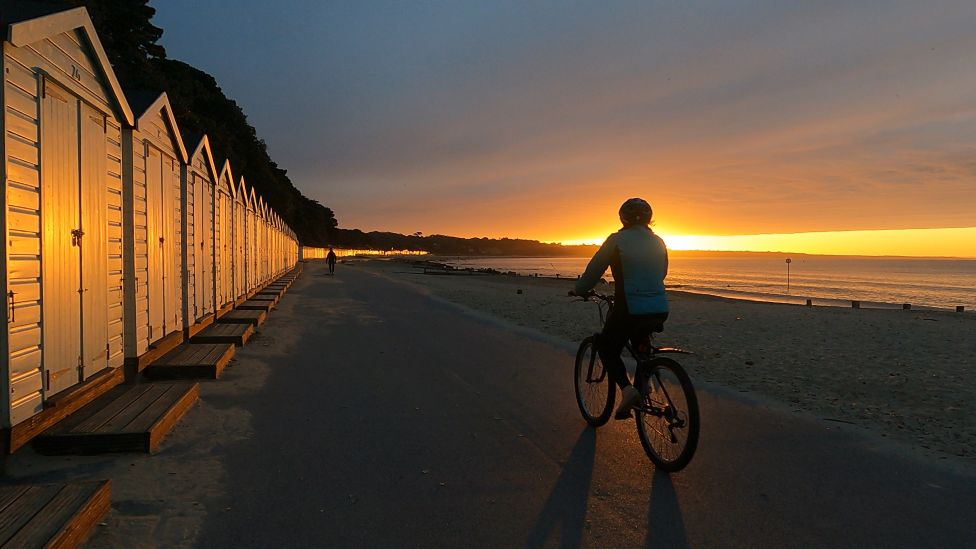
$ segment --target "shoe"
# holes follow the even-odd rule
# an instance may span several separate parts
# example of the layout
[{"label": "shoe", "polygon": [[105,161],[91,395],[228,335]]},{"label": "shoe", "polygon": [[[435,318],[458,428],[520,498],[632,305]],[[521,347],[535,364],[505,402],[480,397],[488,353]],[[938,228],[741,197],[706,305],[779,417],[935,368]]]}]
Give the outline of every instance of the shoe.
[{"label": "shoe", "polygon": [[632,417],[631,412],[631,408],[640,400],[640,394],[634,386],[629,385],[621,391],[621,400],[614,417],[618,420],[624,420]]}]

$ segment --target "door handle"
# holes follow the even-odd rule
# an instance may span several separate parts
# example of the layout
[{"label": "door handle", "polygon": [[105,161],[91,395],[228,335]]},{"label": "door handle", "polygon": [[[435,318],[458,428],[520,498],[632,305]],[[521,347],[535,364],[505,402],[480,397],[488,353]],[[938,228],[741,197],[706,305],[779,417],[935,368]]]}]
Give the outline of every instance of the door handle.
[{"label": "door handle", "polygon": [[15,292],[11,290],[8,294],[9,304],[9,322],[14,324],[15,320]]},{"label": "door handle", "polygon": [[72,246],[80,246],[82,236],[85,234],[81,229],[75,229],[71,231],[72,239]]}]

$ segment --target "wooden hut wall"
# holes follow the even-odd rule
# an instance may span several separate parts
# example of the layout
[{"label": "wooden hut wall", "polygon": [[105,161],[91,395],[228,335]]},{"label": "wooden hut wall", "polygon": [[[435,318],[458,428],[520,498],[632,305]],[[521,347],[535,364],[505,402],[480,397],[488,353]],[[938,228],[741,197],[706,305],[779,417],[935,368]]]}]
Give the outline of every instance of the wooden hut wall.
[{"label": "wooden hut wall", "polygon": [[247,271],[246,234],[247,192],[242,178],[236,188],[234,203],[233,225],[234,233],[234,249],[233,253],[234,259],[234,297],[236,300],[247,293]]},{"label": "wooden hut wall", "polygon": [[2,94],[4,107],[3,164],[5,174],[4,193],[0,194],[0,216],[5,226],[0,284],[7,302],[3,312],[6,328],[0,332],[0,378],[5,387],[0,398],[0,427],[11,428],[42,412],[45,401],[105,369],[123,365],[121,128],[132,116],[85,10],[80,8],[46,17],[4,24]]},{"label": "wooden hut wall", "polygon": [[185,300],[184,325],[190,327],[204,320],[214,312],[214,276],[213,272],[214,258],[214,194],[217,178],[207,136],[203,136],[193,151],[183,173],[184,206],[186,210],[184,221]]},{"label": "wooden hut wall", "polygon": [[162,95],[138,117],[134,127],[124,129],[124,142],[131,151],[131,165],[126,165],[125,192],[132,205],[132,217],[126,216],[126,222],[131,224],[132,241],[127,243],[126,279],[135,289],[126,295],[127,309],[133,313],[127,318],[127,358],[136,358],[147,352],[152,344],[183,327],[183,297],[181,176],[182,164],[186,162],[186,153],[166,95]]},{"label": "wooden hut wall", "polygon": [[235,190],[231,168],[229,162],[225,162],[218,181],[215,203],[215,228],[214,232],[215,246],[215,303],[218,310],[222,309],[234,300],[236,296],[234,290],[234,240],[233,217]]},{"label": "wooden hut wall", "polygon": [[270,252],[269,245],[268,210],[266,205],[263,200],[259,198],[259,222],[258,226],[259,232],[259,248],[261,251],[260,257],[259,278],[259,284],[263,284],[268,280],[270,273],[269,263],[271,251]]},{"label": "wooden hut wall", "polygon": [[247,272],[247,285],[246,289],[248,293],[255,288],[257,284],[257,254],[258,250],[257,243],[257,223],[256,196],[252,187],[247,193],[246,226],[246,247],[247,263],[248,267]]}]

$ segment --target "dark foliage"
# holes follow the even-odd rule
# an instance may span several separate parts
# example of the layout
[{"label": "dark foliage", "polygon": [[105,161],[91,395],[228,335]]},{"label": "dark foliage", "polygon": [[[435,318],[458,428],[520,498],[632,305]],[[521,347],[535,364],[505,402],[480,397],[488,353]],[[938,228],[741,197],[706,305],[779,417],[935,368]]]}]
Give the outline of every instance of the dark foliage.
[{"label": "dark foliage", "polygon": [[408,235],[386,232],[373,232],[365,233],[359,230],[336,229],[336,238],[346,246],[352,248],[386,250],[417,250],[442,255],[540,256],[549,257],[589,256],[596,252],[597,246],[569,246],[543,243],[532,240],[515,239],[463,238],[440,235],[423,236],[419,234]]}]

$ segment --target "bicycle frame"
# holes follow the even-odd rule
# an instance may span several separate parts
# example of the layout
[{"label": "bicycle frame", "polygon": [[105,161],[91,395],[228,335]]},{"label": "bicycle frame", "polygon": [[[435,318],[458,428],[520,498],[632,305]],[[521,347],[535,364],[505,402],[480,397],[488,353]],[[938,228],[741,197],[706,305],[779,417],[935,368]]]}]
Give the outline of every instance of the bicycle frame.
[{"label": "bicycle frame", "polygon": [[[626,342],[624,348],[637,363],[637,368],[635,374],[635,381],[641,379],[646,363],[658,354],[694,354],[690,351],[674,347],[656,347],[651,343],[652,334],[647,334],[646,339],[647,349],[635,349],[631,341]],[[641,404],[634,407],[637,411],[659,417],[667,417],[669,411],[675,408],[671,397],[656,371],[655,376],[664,396],[666,403],[663,408]],[[597,349],[601,332],[597,332],[594,336],[594,347],[591,353],[587,372],[586,381],[590,383],[603,381],[608,373],[602,367],[598,377],[594,378],[593,373],[595,363],[598,353]],[[613,309],[614,301],[611,296],[593,293],[592,297],[596,298],[597,307],[601,326],[605,325],[607,318]],[[669,436],[675,440],[673,429],[683,427],[685,422],[679,418],[673,418],[677,421],[668,423]],[[638,387],[642,394],[646,394],[647,387]]]}]

